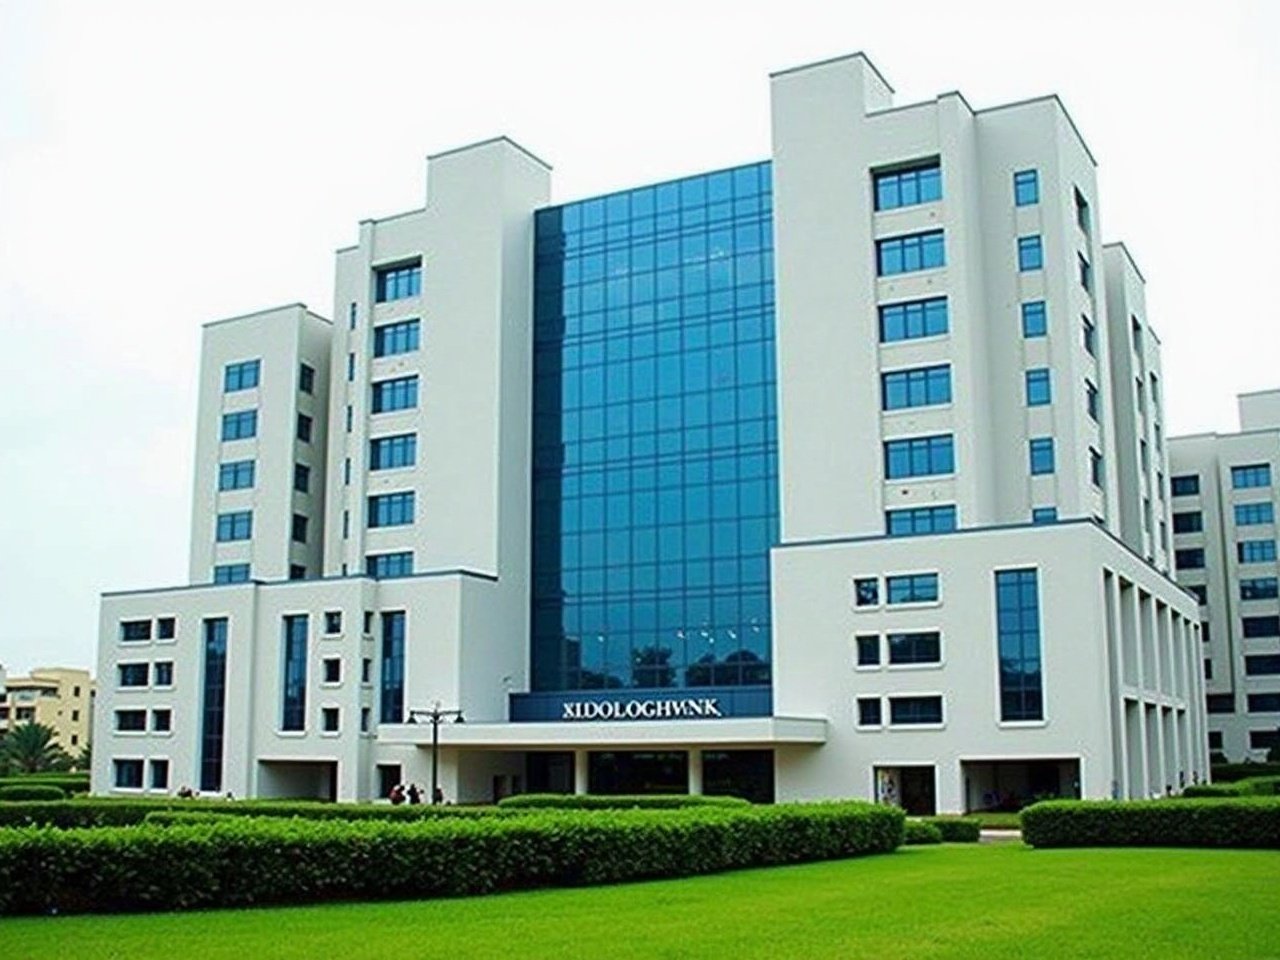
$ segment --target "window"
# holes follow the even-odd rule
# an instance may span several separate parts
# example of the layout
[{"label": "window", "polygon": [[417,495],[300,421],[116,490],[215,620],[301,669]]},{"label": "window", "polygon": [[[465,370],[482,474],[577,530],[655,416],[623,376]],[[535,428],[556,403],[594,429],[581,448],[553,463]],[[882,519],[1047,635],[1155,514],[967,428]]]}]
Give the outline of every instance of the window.
[{"label": "window", "polygon": [[1036,525],[1040,525],[1056,523],[1058,519],[1058,512],[1056,507],[1038,507],[1032,509],[1032,523]]},{"label": "window", "polygon": [[309,493],[310,467],[299,463],[295,463],[294,470],[293,488],[296,492],[305,493]]},{"label": "window", "polygon": [[1276,542],[1272,540],[1249,540],[1237,542],[1238,561],[1242,563],[1267,562],[1276,560]]},{"label": "window", "polygon": [[281,731],[302,731],[305,727],[308,615],[290,615],[283,618],[283,669]]},{"label": "window", "polygon": [[1200,605],[1207,605],[1208,601],[1207,587],[1203,585],[1188,585],[1183,588],[1196,597]]},{"label": "window", "polygon": [[888,441],[884,443],[885,473],[887,480],[954,473],[955,468],[953,437],[949,434]]},{"label": "window", "polygon": [[345,431],[349,433],[352,431],[353,425],[353,407],[351,404],[347,404],[345,410]]},{"label": "window", "polygon": [[1105,479],[1104,472],[1104,464],[1102,454],[1092,448],[1089,450],[1090,462],[1090,476],[1092,484],[1098,487],[1102,487]]},{"label": "window", "polygon": [[341,659],[337,657],[329,657],[322,660],[322,682],[328,684],[337,684],[341,682]]},{"label": "window", "polygon": [[410,576],[413,571],[413,552],[398,552],[394,553],[370,555],[366,557],[366,571],[367,575],[376,579],[387,579]]},{"label": "window", "polygon": [[255,388],[259,385],[260,365],[260,360],[251,360],[227,364],[224,368],[224,392],[228,393]]},{"label": "window", "polygon": [[415,496],[413,491],[371,496],[368,499],[368,527],[373,528],[410,524],[414,522],[414,506]]},{"label": "window", "polygon": [[1055,451],[1054,440],[1048,437],[1032,438],[1029,442],[1029,466],[1031,475],[1042,475],[1055,473]]},{"label": "window", "polygon": [[213,583],[218,584],[240,583],[250,581],[250,564],[238,563],[238,564],[215,565]]},{"label": "window", "polygon": [[1044,301],[1036,301],[1021,304],[1022,333],[1025,338],[1044,337],[1047,333],[1047,316],[1046,305]]},{"label": "window", "polygon": [[1043,249],[1042,240],[1039,234],[1025,237],[1019,237],[1017,243],[1018,265],[1019,270],[1024,272],[1038,270],[1043,268]]},{"label": "window", "polygon": [[1206,696],[1206,709],[1209,714],[1229,714],[1234,712],[1234,699],[1232,694],[1210,694]]},{"label": "window", "polygon": [[326,635],[333,635],[340,634],[342,630],[342,611],[326,611],[324,614],[324,631]]},{"label": "window", "polygon": [[878,666],[880,662],[880,640],[879,635],[861,635],[856,637],[857,658],[856,662],[858,666]]},{"label": "window", "polygon": [[295,513],[291,519],[291,538],[293,542],[301,543],[305,544],[307,540],[308,524],[308,518],[303,515]]},{"label": "window", "polygon": [[252,438],[256,435],[257,419],[257,410],[247,410],[223,414],[221,424],[221,440],[230,441]]},{"label": "window", "polygon": [[[176,618],[172,617],[162,617],[157,619],[156,623],[157,631],[157,639],[163,640],[174,639],[176,632]],[[79,689],[77,686],[75,695],[79,697]]]},{"label": "window", "polygon": [[143,761],[139,759],[114,759],[113,764],[113,783],[116,788],[125,789],[141,789],[143,785]]},{"label": "window", "polygon": [[897,371],[882,374],[882,410],[892,410],[949,403],[951,399],[951,376],[950,365],[942,364],[928,367]]},{"label": "window", "polygon": [[1210,643],[1210,626],[1209,622],[1200,622],[1202,642],[1205,643]]},{"label": "window", "polygon": [[296,581],[306,579],[306,569],[305,565],[293,564],[289,564],[288,579],[291,581]]},{"label": "window", "polygon": [[943,723],[943,705],[941,696],[898,696],[889,698],[890,726],[918,725],[937,725]]},{"label": "window", "polygon": [[418,402],[418,376],[410,376],[375,382],[372,385],[372,413],[380,413],[415,408]]},{"label": "window", "polygon": [[877,241],[877,267],[879,276],[888,276],[942,267],[945,265],[944,231],[937,230],[922,233],[890,238]]},{"label": "window", "polygon": [[1255,616],[1242,618],[1242,632],[1245,639],[1260,639],[1280,637],[1280,616]]},{"label": "window", "polygon": [[1171,496],[1185,496],[1198,495],[1200,490],[1199,475],[1176,475],[1171,478]]},{"label": "window", "polygon": [[1267,713],[1280,712],[1280,693],[1268,693],[1251,694],[1247,695],[1247,712],[1252,713]]},{"label": "window", "polygon": [[344,485],[350,485],[351,479],[351,458],[347,456],[344,460]]},{"label": "window", "polygon": [[946,335],[949,330],[948,302],[945,297],[883,305],[879,309],[880,341],[884,343]]},{"label": "window", "polygon": [[875,201],[875,210],[880,211],[938,201],[942,196],[942,184],[939,160],[933,159],[913,165],[873,174]]},{"label": "window", "polygon": [[306,363],[301,363],[299,369],[299,390],[303,393],[310,395],[314,393],[316,370]]},{"label": "window", "polygon": [[142,709],[115,710],[115,730],[119,732],[144,732],[146,728],[146,711]]},{"label": "window", "polygon": [[255,464],[254,460],[246,460],[228,463],[224,463],[219,465],[218,486],[219,491],[225,491],[249,488],[254,486]]},{"label": "window", "polygon": [[1095,422],[1099,422],[1099,392],[1097,387],[1092,383],[1086,380],[1085,384],[1086,390],[1086,408],[1089,416]]},{"label": "window", "polygon": [[1085,350],[1092,356],[1096,356],[1096,336],[1094,324],[1086,317],[1082,317],[1083,343]]},{"label": "window", "polygon": [[217,542],[231,542],[249,540],[252,534],[252,511],[238,511],[217,515],[216,538]]},{"label": "window", "polygon": [[878,578],[856,578],[854,582],[855,606],[862,607],[879,605],[879,583]]},{"label": "window", "polygon": [[887,603],[891,605],[915,603],[934,602],[939,599],[939,579],[936,573],[917,574],[890,576],[886,578]]},{"label": "window", "polygon": [[954,505],[942,506],[910,508],[886,511],[886,533],[891,536],[908,536],[948,532],[956,530],[956,509]]},{"label": "window", "polygon": [[1082,287],[1087,291],[1092,292],[1093,287],[1092,268],[1090,262],[1082,255],[1078,255],[1078,271],[1079,281]]},{"label": "window", "polygon": [[1269,750],[1280,748],[1280,730],[1250,730],[1249,735],[1250,750]]},{"label": "window", "polygon": [[173,687],[174,665],[173,661],[156,661],[153,666],[153,674],[154,686],[159,687]]},{"label": "window", "polygon": [[997,648],[1000,670],[1000,713],[1003,722],[1044,720],[1041,667],[1041,633],[1038,594],[1038,572],[1034,569],[996,571],[995,578],[997,621]]},{"label": "window", "polygon": [[1136,317],[1131,315],[1131,336],[1132,346],[1134,350],[1140,353],[1142,349],[1142,327],[1139,321]]},{"label": "window", "polygon": [[407,353],[419,350],[420,340],[420,322],[417,318],[374,327],[374,357],[381,357]]},{"label": "window", "polygon": [[361,684],[372,684],[372,658],[364,657],[361,663]]},{"label": "window", "polygon": [[139,620],[137,621],[123,621],[120,625],[120,637],[122,642],[150,641],[152,634],[152,622],[148,620]]},{"label": "window", "polygon": [[1031,205],[1039,203],[1038,172],[1034,169],[1015,172],[1013,176],[1015,202],[1017,206]]},{"label": "window", "polygon": [[887,635],[888,661],[891,665],[937,664],[941,662],[941,644],[940,633],[935,631],[897,633]]},{"label": "window", "polygon": [[1241,601],[1275,599],[1280,596],[1280,580],[1275,577],[1243,578],[1239,584]]},{"label": "window", "polygon": [[1190,511],[1188,512],[1175,512],[1172,516],[1174,533],[1191,533],[1203,531],[1203,519],[1201,511]]},{"label": "window", "polygon": [[1245,655],[1245,672],[1247,676],[1263,676],[1280,674],[1280,654],[1266,654],[1262,655]]},{"label": "window", "polygon": [[349,304],[349,329],[355,329],[357,325],[357,304],[353,302]]},{"label": "window", "polygon": [[1253,464],[1231,468],[1232,487],[1238,489],[1271,486],[1271,473],[1269,464]]},{"label": "window", "polygon": [[335,733],[339,731],[340,721],[340,712],[338,707],[324,707],[321,712],[322,726],[322,731],[328,733]]},{"label": "window", "polygon": [[144,661],[117,664],[118,687],[125,688],[147,687],[149,678],[149,664]]},{"label": "window", "polygon": [[228,621],[225,617],[204,620],[203,667],[203,697],[201,701],[201,732],[199,765],[201,790],[216,792],[221,790],[225,708],[226,658],[228,627]]},{"label": "window", "polygon": [[296,436],[300,442],[309,443],[312,441],[313,431],[313,421],[311,417],[305,414],[300,413],[297,417]]},{"label": "window", "polygon": [[877,697],[860,697],[856,699],[857,715],[857,725],[861,727],[878,727],[882,725],[881,706],[881,700]]},{"label": "window", "polygon": [[360,728],[362,733],[369,733],[371,722],[371,711],[369,707],[361,707],[360,712]]},{"label": "window", "polygon": [[172,709],[165,708],[151,710],[151,731],[159,733],[167,733],[171,731],[172,727]]},{"label": "window", "polygon": [[1074,199],[1076,220],[1077,224],[1086,234],[1090,233],[1090,205],[1078,188],[1074,188]]},{"label": "window", "polygon": [[1025,382],[1026,402],[1028,406],[1046,405],[1051,403],[1052,395],[1049,368],[1037,368],[1025,371]]},{"label": "window", "polygon": [[157,790],[167,790],[169,783],[169,761],[165,759],[150,759],[150,788]]},{"label": "window", "polygon": [[365,610],[363,613],[363,632],[367,637],[372,638],[374,618],[374,612]]},{"label": "window", "polygon": [[355,374],[356,358],[354,352],[349,352],[347,356],[347,381],[350,382],[355,379]]},{"label": "window", "polygon": [[369,470],[390,469],[415,465],[416,459],[416,434],[406,434],[376,438],[370,440],[369,459]]},{"label": "window", "polygon": [[1208,744],[1211,750],[1221,750],[1223,746],[1223,735],[1221,731],[1208,731]]},{"label": "window", "polygon": [[344,540],[350,537],[350,514],[349,509],[344,509],[342,516],[342,536]]},{"label": "window", "polygon": [[1205,680],[1211,680],[1213,675],[1212,664],[1212,660],[1207,657],[1203,659],[1203,675]]},{"label": "window", "polygon": [[1237,526],[1247,526],[1274,523],[1274,508],[1271,502],[1260,502],[1258,503],[1238,504],[1234,505],[1234,518]]},{"label": "window", "polygon": [[404,712],[405,640],[406,614],[402,611],[382,613],[381,666],[379,715],[381,723],[399,723],[403,721]]},{"label": "window", "polygon": [[421,289],[421,259],[379,269],[375,270],[375,300],[380,303],[419,296]]},{"label": "window", "polygon": [[1201,548],[1185,548],[1175,550],[1175,568],[1179,570],[1205,568],[1205,551]]}]

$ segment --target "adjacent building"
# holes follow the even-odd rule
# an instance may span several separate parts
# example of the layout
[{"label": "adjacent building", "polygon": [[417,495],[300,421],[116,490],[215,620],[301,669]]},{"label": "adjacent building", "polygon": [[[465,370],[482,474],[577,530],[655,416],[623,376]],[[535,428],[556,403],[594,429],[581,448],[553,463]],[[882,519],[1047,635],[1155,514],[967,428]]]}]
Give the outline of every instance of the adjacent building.
[{"label": "adjacent building", "polygon": [[[857,54],[773,75],[770,159],[564,204],[550,204],[550,167],[505,137],[429,157],[424,208],[361,224],[357,245],[339,250],[333,322],[294,306],[211,324],[204,334],[189,586],[105,594],[102,605],[100,734],[93,779],[96,793],[165,792],[186,785],[222,794],[367,799],[437,773],[446,798],[476,802],[523,790],[731,792],[760,800],[871,797],[922,812],[1011,806],[1039,795],[1150,796],[1208,775],[1196,600],[1170,580],[1169,501],[1157,341],[1145,313],[1142,276],[1123,246],[1102,244],[1094,159],[1060,101],[1052,96],[977,111],[956,93],[901,107],[871,61]],[[437,709],[461,711],[464,722],[432,723]]]},{"label": "adjacent building", "polygon": [[1277,561],[1277,514],[1280,510],[1280,389],[1239,395],[1239,432],[1228,434],[1211,433],[1176,437],[1170,441],[1174,546],[1178,579],[1200,602],[1203,672],[1206,689],[1210,750],[1228,761],[1265,760],[1269,751],[1280,745],[1280,565]]},{"label": "adjacent building", "polygon": [[94,685],[89,671],[69,668],[37,668],[24,677],[7,677],[0,667],[0,734],[18,725],[37,722],[54,730],[54,742],[73,757],[91,742],[93,727]]}]

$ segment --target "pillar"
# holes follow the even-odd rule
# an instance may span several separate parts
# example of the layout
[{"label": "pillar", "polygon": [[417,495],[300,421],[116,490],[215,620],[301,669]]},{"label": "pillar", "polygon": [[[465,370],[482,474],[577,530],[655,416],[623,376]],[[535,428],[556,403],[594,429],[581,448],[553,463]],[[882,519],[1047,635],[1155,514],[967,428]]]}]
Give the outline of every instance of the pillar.
[{"label": "pillar", "polygon": [[589,752],[584,749],[576,749],[574,753],[574,793],[578,795],[586,795],[589,791]]},{"label": "pillar", "polygon": [[703,791],[703,765],[702,750],[692,749],[688,751],[688,794],[693,795],[701,795]]}]

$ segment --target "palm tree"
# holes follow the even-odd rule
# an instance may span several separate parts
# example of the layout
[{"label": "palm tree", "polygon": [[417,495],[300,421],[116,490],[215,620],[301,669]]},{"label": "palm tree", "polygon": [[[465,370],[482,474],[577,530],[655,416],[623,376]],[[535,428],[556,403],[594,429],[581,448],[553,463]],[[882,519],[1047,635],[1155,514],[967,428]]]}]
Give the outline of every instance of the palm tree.
[{"label": "palm tree", "polygon": [[69,759],[61,747],[54,742],[55,731],[50,727],[32,722],[12,728],[0,744],[0,760],[7,766],[21,773],[36,773],[66,768]]},{"label": "palm tree", "polygon": [[73,764],[74,769],[81,771],[89,771],[91,768],[92,757],[91,742],[86,741],[74,759]]}]

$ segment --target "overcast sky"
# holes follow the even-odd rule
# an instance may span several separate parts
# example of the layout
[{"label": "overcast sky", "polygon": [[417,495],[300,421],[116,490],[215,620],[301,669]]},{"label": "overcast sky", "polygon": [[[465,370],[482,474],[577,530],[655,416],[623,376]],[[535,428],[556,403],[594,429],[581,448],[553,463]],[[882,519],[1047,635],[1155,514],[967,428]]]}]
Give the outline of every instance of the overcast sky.
[{"label": "overcast sky", "polygon": [[1100,221],[1105,241],[1124,239],[1148,280],[1149,318],[1163,339],[1169,433],[1235,428],[1234,393],[1280,385],[1280,309],[1270,286],[1279,270],[1280,2],[1071,2],[1038,17],[1029,2],[805,2],[487,3],[83,2],[0,0],[0,603],[0,660],[12,673],[40,665],[93,665],[99,592],[185,582],[200,324],[211,320],[299,299],[331,316],[333,249],[355,241],[357,220],[422,206],[425,155],[504,132],[554,165],[554,199],[566,200],[768,156],[768,72],[860,49],[868,53],[907,104],[958,88],[976,108],[1057,91],[1100,164]]}]

